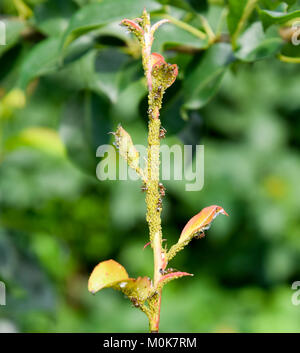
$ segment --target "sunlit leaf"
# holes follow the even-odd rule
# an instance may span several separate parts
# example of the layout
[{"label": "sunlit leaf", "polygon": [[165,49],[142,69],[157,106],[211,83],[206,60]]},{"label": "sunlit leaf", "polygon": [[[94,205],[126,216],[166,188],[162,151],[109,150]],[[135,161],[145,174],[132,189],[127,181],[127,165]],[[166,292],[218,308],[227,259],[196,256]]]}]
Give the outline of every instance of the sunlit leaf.
[{"label": "sunlit leaf", "polygon": [[222,207],[215,205],[204,208],[198,214],[191,218],[182,231],[179,239],[179,243],[184,242],[191,239],[195,236],[201,236],[205,230],[209,229],[212,221],[214,220],[217,215],[222,214],[229,216]]},{"label": "sunlit leaf", "polygon": [[238,41],[239,47],[238,51],[235,52],[235,56],[242,60],[247,61],[252,61],[261,59],[273,56],[278,53],[284,42],[277,32],[273,33],[272,28],[270,28],[271,32],[266,34],[263,30],[262,24],[259,22],[255,22],[242,34]]},{"label": "sunlit leaf", "polygon": [[115,1],[107,0],[103,0],[100,2],[86,5],[76,12],[72,18],[68,27],[64,35],[63,42],[64,46],[72,42],[77,37],[85,33],[98,28],[114,21],[120,21],[125,18],[133,18],[141,15],[144,8],[147,8],[147,11],[157,10],[161,7],[159,4],[151,0],[113,0]]},{"label": "sunlit leaf", "polygon": [[111,287],[117,284],[118,282],[125,281],[129,278],[127,273],[124,267],[115,261],[113,260],[108,260],[99,263],[94,269],[89,279],[88,284],[88,290],[93,293],[95,293],[102,289],[106,287]]},{"label": "sunlit leaf", "polygon": [[29,147],[34,148],[53,155],[61,156],[65,156],[65,148],[57,132],[49,128],[37,127],[33,127],[24,130],[19,134],[10,138],[6,141],[5,148],[7,151],[11,151],[17,148],[24,147]]}]

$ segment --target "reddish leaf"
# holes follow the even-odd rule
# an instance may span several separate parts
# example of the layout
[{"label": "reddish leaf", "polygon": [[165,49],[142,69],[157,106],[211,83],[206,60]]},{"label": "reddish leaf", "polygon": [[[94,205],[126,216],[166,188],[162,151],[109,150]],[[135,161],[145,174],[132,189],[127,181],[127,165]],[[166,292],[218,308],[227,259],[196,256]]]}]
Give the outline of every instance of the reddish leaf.
[{"label": "reddish leaf", "polygon": [[154,52],[154,53],[151,54],[151,65],[152,67],[160,62],[161,63],[166,63],[164,57],[160,54]]},{"label": "reddish leaf", "polygon": [[125,281],[129,278],[127,273],[124,267],[115,261],[113,260],[108,260],[99,263],[94,269],[89,279],[88,284],[88,290],[93,293],[95,293],[103,288],[108,287],[112,287],[117,284],[121,281]]},{"label": "reddish leaf", "polygon": [[205,230],[209,229],[211,223],[217,215],[222,214],[229,216],[222,207],[215,205],[205,208],[195,216],[191,218],[182,231],[181,236],[180,234],[179,242],[184,242],[193,238],[194,236],[203,234]]},{"label": "reddish leaf", "polygon": [[161,287],[172,280],[186,276],[193,276],[193,274],[177,271],[179,272],[172,272],[165,275],[161,277],[160,281],[159,279],[159,284]]}]

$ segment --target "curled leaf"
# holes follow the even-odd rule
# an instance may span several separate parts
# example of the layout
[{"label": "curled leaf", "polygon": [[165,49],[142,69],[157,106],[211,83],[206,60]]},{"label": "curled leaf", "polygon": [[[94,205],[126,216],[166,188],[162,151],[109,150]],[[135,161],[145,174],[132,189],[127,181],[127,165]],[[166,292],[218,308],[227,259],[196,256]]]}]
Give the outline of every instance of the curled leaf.
[{"label": "curled leaf", "polygon": [[159,283],[159,287],[161,288],[166,284],[172,280],[180,278],[186,276],[192,276],[194,275],[186,272],[182,272],[178,271],[179,272],[172,272],[165,275],[160,278]]},{"label": "curled leaf", "polygon": [[123,129],[121,125],[119,125],[116,132],[112,134],[114,134],[116,141],[115,145],[119,150],[120,155],[125,159],[130,167],[136,170],[139,168],[139,153],[136,149],[133,143],[130,135]]},{"label": "curled leaf", "polygon": [[116,285],[120,282],[125,281],[129,278],[127,273],[124,267],[117,262],[111,259],[106,261],[101,262],[95,267],[90,276],[88,283],[88,289],[91,293],[95,293],[100,290],[106,287],[112,287]]},{"label": "curled leaf", "polygon": [[198,214],[191,218],[182,231],[181,236],[180,234],[179,242],[184,242],[189,240],[196,236],[201,236],[205,230],[209,229],[212,221],[214,220],[217,215],[222,214],[229,216],[222,207],[215,205],[204,208]]},{"label": "curled leaf", "polygon": [[139,24],[132,20],[126,19],[125,19],[121,21],[121,25],[122,25],[126,26],[131,33],[135,34],[140,41],[142,40],[144,34],[144,30],[141,28]]},{"label": "curled leaf", "polygon": [[153,53],[151,54],[152,66],[152,73],[153,87],[154,91],[156,87],[162,86],[163,91],[164,90],[171,86],[174,82],[178,74],[178,68],[176,64],[167,64],[163,56],[157,53]]},{"label": "curled leaf", "polygon": [[164,58],[161,54],[157,53],[151,53],[151,66],[153,69],[153,66],[160,62],[165,63],[166,63]]},{"label": "curled leaf", "polygon": [[156,107],[158,110],[161,108],[163,93],[164,95],[165,90],[173,84],[178,74],[178,68],[176,64],[167,64],[163,56],[157,53],[151,53],[151,65],[152,89],[150,97],[150,103],[149,103],[152,107]]}]

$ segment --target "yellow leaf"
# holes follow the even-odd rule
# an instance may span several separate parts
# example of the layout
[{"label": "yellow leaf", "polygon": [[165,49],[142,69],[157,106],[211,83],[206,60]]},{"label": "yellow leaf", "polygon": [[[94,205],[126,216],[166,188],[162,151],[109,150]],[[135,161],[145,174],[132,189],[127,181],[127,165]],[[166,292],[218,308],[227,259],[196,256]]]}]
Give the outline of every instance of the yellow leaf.
[{"label": "yellow leaf", "polygon": [[32,127],[26,129],[22,131],[17,135],[13,136],[6,141],[5,146],[6,151],[10,152],[18,148],[25,147],[29,147],[34,148],[49,154],[57,156],[64,157],[66,154],[65,148],[58,134],[55,130],[49,128],[41,127]]},{"label": "yellow leaf", "polygon": [[106,261],[100,262],[94,269],[89,279],[88,284],[88,290],[93,293],[95,293],[100,290],[106,287],[110,287],[114,286],[121,281],[125,281],[129,278],[127,273],[124,267],[117,262],[111,259]]}]

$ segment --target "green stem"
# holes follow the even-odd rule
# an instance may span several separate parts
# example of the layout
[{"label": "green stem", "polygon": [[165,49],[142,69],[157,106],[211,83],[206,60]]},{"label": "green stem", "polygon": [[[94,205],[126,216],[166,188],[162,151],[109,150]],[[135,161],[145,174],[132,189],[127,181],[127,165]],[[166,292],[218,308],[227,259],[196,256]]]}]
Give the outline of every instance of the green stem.
[{"label": "green stem", "polygon": [[300,58],[298,57],[290,57],[280,54],[279,53],[278,57],[280,61],[290,63],[300,63]]},{"label": "green stem", "polygon": [[202,40],[204,40],[207,38],[206,34],[202,31],[180,20],[179,20],[168,14],[163,14],[164,18],[167,19],[172,23],[178,27],[183,29],[189,32]]},{"label": "green stem", "polygon": [[213,43],[214,42],[216,37],[213,31],[206,18],[200,14],[198,15],[201,21],[203,27],[208,37],[209,41],[209,43]]}]

